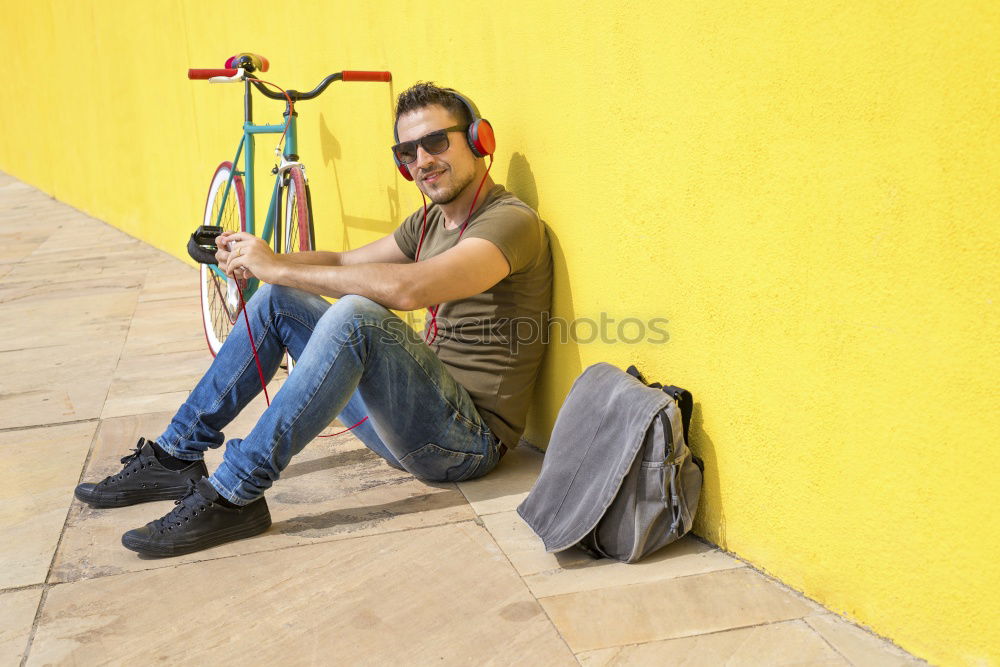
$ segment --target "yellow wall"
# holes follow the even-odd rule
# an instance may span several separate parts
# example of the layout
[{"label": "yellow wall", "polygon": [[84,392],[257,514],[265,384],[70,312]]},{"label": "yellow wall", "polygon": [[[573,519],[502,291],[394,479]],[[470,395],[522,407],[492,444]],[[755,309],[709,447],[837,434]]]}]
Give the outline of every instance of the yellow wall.
[{"label": "yellow wall", "polygon": [[[572,378],[592,362],[638,363],[649,377],[689,387],[698,401],[691,444],[708,466],[698,533],[933,662],[952,666],[1000,662],[996,437],[1000,429],[994,383],[999,376],[997,304],[1000,5],[992,0],[941,2],[654,2],[584,4],[512,0],[502,3],[239,3],[36,0],[5,0],[1,25],[0,168],[179,257],[200,210],[214,164],[231,157],[242,112],[239,88],[187,81],[185,68],[219,66],[229,54],[250,49],[271,57],[270,81],[301,89],[338,69],[392,69],[394,84],[338,84],[318,101],[301,105],[301,150],[311,175],[320,247],[352,248],[386,233],[420,201],[415,188],[395,175],[389,153],[392,96],[418,78],[456,86],[476,99],[500,137],[494,176],[540,210],[554,234],[557,317],[669,318],[668,344],[557,344],[550,350],[528,436],[541,445]],[[280,106],[258,102],[259,120],[279,120]],[[257,143],[266,165],[274,140]]]}]

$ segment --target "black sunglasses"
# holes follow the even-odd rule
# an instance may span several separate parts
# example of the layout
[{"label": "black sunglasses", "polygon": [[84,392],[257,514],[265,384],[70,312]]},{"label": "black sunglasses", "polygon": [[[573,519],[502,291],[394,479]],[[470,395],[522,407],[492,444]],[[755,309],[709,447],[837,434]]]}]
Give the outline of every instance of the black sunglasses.
[{"label": "black sunglasses", "polygon": [[448,133],[454,131],[466,132],[467,126],[458,125],[431,132],[416,140],[398,143],[392,147],[393,154],[400,164],[409,164],[415,161],[417,157],[417,145],[422,146],[425,152],[431,155],[435,155],[445,152],[449,147]]}]

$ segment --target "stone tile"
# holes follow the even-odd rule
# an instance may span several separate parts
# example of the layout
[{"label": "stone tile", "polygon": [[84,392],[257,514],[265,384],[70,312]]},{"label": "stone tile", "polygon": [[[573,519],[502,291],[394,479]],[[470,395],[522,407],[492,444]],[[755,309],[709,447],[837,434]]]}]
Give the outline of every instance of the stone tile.
[{"label": "stone tile", "polygon": [[[148,271],[145,260],[150,256],[150,247],[104,224],[83,223],[79,220],[71,220],[56,227],[32,253],[30,262],[21,262],[25,278],[44,274],[57,275],[61,280],[77,278],[137,277],[144,278]],[[64,267],[64,271],[58,272],[59,267]]]},{"label": "stone tile", "polygon": [[690,536],[664,548],[638,563],[626,564],[608,559],[595,559],[576,548],[557,553],[546,553],[542,542],[515,511],[487,515],[482,518],[484,524],[536,597],[543,597],[603,588],[650,582],[716,571],[745,567],[744,563]]},{"label": "stone tile", "polygon": [[59,213],[66,214],[65,207],[61,207],[44,194],[32,189],[4,188],[0,196],[2,211],[0,215],[4,223],[12,225],[17,229],[23,229],[37,219],[48,221],[50,214]]},{"label": "stone tile", "polygon": [[0,432],[0,455],[4,460],[5,482],[0,488],[0,589],[44,583],[64,523],[72,493],[89,450],[97,422]]},{"label": "stone tile", "polygon": [[150,277],[139,294],[139,299],[123,353],[123,359],[149,354],[158,354],[169,351],[201,351],[210,360],[202,321],[197,272],[181,265],[188,272],[184,277],[183,286],[162,286],[159,274],[154,276],[151,268]]},{"label": "stone tile", "polygon": [[162,301],[185,297],[192,298],[197,302],[199,298],[200,280],[200,273],[198,269],[187,265],[172,257],[168,257],[162,261],[149,265],[149,276],[144,285],[139,297],[140,303],[148,303],[152,305]]},{"label": "stone tile", "polygon": [[[428,485],[406,473],[391,468],[349,434],[340,437],[315,440],[293,460],[281,479],[266,495],[273,521],[271,529],[263,535],[175,559],[145,560],[120,546],[120,537],[125,531],[158,518],[174,507],[169,501],[99,511],[74,501],[52,573],[53,581],[71,581],[112,574],[173,566],[179,563],[199,561],[302,544],[330,541],[469,520],[475,515],[454,485]],[[120,469],[119,460],[140,436],[155,437],[165,428],[172,414],[167,412],[102,420],[84,478],[93,482]],[[227,437],[244,435],[256,419],[253,414],[239,418],[227,431]],[[205,459],[210,472],[219,464],[222,448],[210,451]],[[262,408],[259,400],[254,411]]]},{"label": "stone tile", "polygon": [[32,427],[91,419],[96,419],[100,414],[102,399],[110,379],[105,382],[87,382],[67,388],[56,387],[49,389],[42,388],[7,391],[0,395],[0,418],[5,427],[13,428],[22,427]]},{"label": "stone tile", "polygon": [[129,394],[127,388],[118,387],[117,396],[109,396],[101,413],[101,419],[116,418],[131,415],[138,415],[163,411],[180,406],[188,396],[190,392],[185,390],[172,392],[165,392],[153,394],[135,395]]},{"label": "stone tile", "polygon": [[190,336],[168,339],[158,340],[154,338],[141,339],[130,334],[121,354],[121,361],[128,361],[137,358],[193,352],[200,353],[210,362],[212,358],[204,334],[197,337]]},{"label": "stone tile", "polygon": [[96,297],[122,291],[133,291],[136,297],[144,278],[144,271],[134,270],[125,271],[103,266],[98,258],[86,263],[70,257],[51,262],[38,261],[36,252],[27,260],[17,264],[5,278],[0,296],[4,303],[9,303],[44,298],[75,299],[82,295]]},{"label": "stone tile", "polygon": [[57,586],[49,593],[27,664],[146,664],[159,661],[217,664],[420,664],[573,665],[577,664],[540,608],[479,526],[466,522],[451,525],[271,551]]},{"label": "stone tile", "polygon": [[494,471],[488,475],[477,479],[459,483],[460,489],[479,516],[493,513],[514,510],[528,494],[536,479],[541,468],[543,453],[528,447],[520,446],[508,452]]},{"label": "stone tile", "polygon": [[482,517],[485,526],[522,577],[562,569],[579,569],[589,564],[598,564],[602,562],[592,558],[584,552],[575,548],[557,553],[547,553],[542,542],[514,510],[492,514]]},{"label": "stone tile", "polygon": [[211,364],[212,358],[206,349],[144,356],[134,356],[120,359],[111,382],[102,414],[103,418],[170,410],[175,410],[185,399]]},{"label": "stone tile", "polygon": [[[109,418],[165,411],[173,413],[179,407],[211,365],[213,359],[202,338],[193,345],[188,340],[176,346],[183,348],[176,351],[163,350],[157,354],[122,354],[110,385],[101,418]],[[266,405],[261,394],[259,407],[251,409],[249,405],[233,425],[245,424],[245,430],[239,432],[233,431],[232,437],[241,437],[249,432]],[[268,386],[269,396],[273,397],[284,383],[288,373],[280,367]],[[193,347],[197,349],[182,349]]]},{"label": "stone tile", "polygon": [[8,191],[27,190],[31,187],[3,171],[0,171],[0,191],[6,199]]},{"label": "stone tile", "polygon": [[35,227],[37,221],[24,222],[32,227],[14,229],[12,224],[4,220],[2,212],[0,215],[0,265],[5,266],[9,269],[26,258],[41,245],[55,226],[53,223],[43,221]]},{"label": "stone tile", "polygon": [[37,192],[32,195],[17,198],[16,202],[9,199],[6,194],[0,199],[3,203],[0,212],[0,217],[6,229],[21,232],[27,229],[48,228],[54,231],[66,224],[81,219],[86,220],[86,216],[71,208],[52,201],[45,195]]},{"label": "stone tile", "polygon": [[832,614],[822,614],[808,617],[804,620],[820,635],[853,664],[866,667],[892,667],[926,665],[927,663],[909,654],[890,642],[875,635],[860,627]]},{"label": "stone tile", "polygon": [[[226,438],[243,438],[249,433],[266,408],[267,404],[264,396],[261,392],[226,429]],[[273,398],[287,378],[287,372],[280,368],[268,386],[268,395]],[[321,438],[315,441],[323,446],[337,446],[354,437],[346,433],[343,437],[331,438]],[[324,433],[335,433],[344,429],[334,422]],[[221,462],[222,449],[209,453],[218,453]],[[216,460],[207,457],[210,464]]]},{"label": "stone tile", "polygon": [[97,418],[101,413],[121,344],[120,340],[116,342],[85,341],[78,345],[58,344],[0,351],[0,363],[4,370],[3,388],[0,392],[0,422],[6,428],[41,425]]},{"label": "stone tile", "polygon": [[42,593],[42,587],[0,593],[0,664],[7,665],[16,665],[20,663],[24,653]]},{"label": "stone tile", "polygon": [[686,667],[726,665],[730,667],[766,665],[770,667],[799,665],[806,666],[846,666],[850,664],[801,620],[796,620],[696,636],[586,652],[577,656],[584,667],[641,666],[659,667],[682,666]]},{"label": "stone tile", "polygon": [[702,634],[798,618],[817,613],[818,606],[782,587],[748,567],[641,584],[601,589],[543,598],[539,601],[574,652]]},{"label": "stone tile", "polygon": [[80,258],[93,259],[105,258],[104,265],[125,269],[144,269],[144,262],[138,260],[155,256],[157,251],[147,244],[102,221],[90,217],[65,205],[58,212],[61,216],[57,216],[55,211],[51,212],[50,219],[63,219],[64,223],[51,233],[35,254],[38,259],[44,261],[60,256],[68,255]]},{"label": "stone tile", "polygon": [[198,352],[210,363],[213,357],[209,349],[196,305],[193,305],[181,315],[177,315],[172,322],[165,323],[161,330],[150,332],[149,322],[144,322],[142,326],[135,326],[135,320],[122,351],[123,361],[134,357],[153,356],[170,353],[189,352]]},{"label": "stone tile", "polygon": [[[169,331],[172,335],[183,334],[201,336],[203,332],[200,313],[200,298],[196,289],[188,289],[183,293],[161,294],[162,299],[141,299],[137,307],[135,325],[140,327],[141,332],[159,331],[166,326],[178,327],[177,331]],[[150,331],[141,331],[144,328]]]},{"label": "stone tile", "polygon": [[188,323],[187,334],[194,332],[200,335],[202,331],[200,312],[200,298],[195,288],[182,291],[175,290],[171,293],[162,292],[157,299],[150,298],[144,291],[140,291],[140,299],[135,313],[140,320],[136,323],[150,328],[173,324],[178,327],[181,323]]},{"label": "stone tile", "polygon": [[27,233],[38,228],[57,227],[55,217],[66,218],[73,211],[60,209],[52,206],[51,202],[37,192],[31,193],[26,192],[14,193],[10,190],[5,188],[0,194],[0,221],[4,226],[5,230],[9,230],[15,233]]},{"label": "stone tile", "polygon": [[164,303],[179,299],[190,299],[197,305],[200,301],[200,278],[197,270],[184,266],[192,272],[180,278],[164,281],[161,276],[154,273],[154,269],[150,269],[150,277],[141,291],[139,297],[140,304],[162,307]]},{"label": "stone tile", "polygon": [[112,293],[98,294],[82,293],[70,298],[26,299],[8,303],[0,303],[5,314],[0,323],[0,350],[12,350],[57,345],[78,345],[82,343],[99,342],[108,346],[119,352],[136,305],[136,290],[120,290]]},{"label": "stone tile", "polygon": [[52,272],[42,271],[40,266],[30,259],[13,267],[0,284],[0,301],[7,306],[13,304],[36,303],[40,300],[59,299],[66,300],[71,313],[76,305],[75,301],[83,295],[93,302],[100,303],[100,299],[122,293],[131,293],[133,306],[143,279],[140,274],[125,275],[117,274],[103,276],[66,264],[51,264]]},{"label": "stone tile", "polygon": [[[198,304],[194,299],[173,299],[154,302],[140,302],[122,350],[122,360],[126,361],[136,357],[153,356],[181,352],[200,352],[203,358],[210,362],[212,358],[206,342]],[[144,312],[149,310],[152,305],[182,303],[184,308],[173,308],[154,313]]]}]

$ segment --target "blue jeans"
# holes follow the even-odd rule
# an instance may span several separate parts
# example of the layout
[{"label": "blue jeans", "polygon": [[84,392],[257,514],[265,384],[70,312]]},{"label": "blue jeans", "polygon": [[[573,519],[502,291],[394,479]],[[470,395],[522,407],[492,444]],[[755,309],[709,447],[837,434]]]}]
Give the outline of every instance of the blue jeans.
[{"label": "blue jeans", "polygon": [[[369,419],[352,431],[372,451],[426,481],[458,481],[481,476],[493,469],[500,457],[499,442],[479,414],[466,390],[453,379],[445,366],[412,328],[384,307],[364,297],[347,295],[332,305],[319,296],[286,287],[263,285],[249,301],[246,308],[264,375],[269,380],[277,370],[286,348],[297,364],[247,437],[227,441],[223,461],[209,480],[222,497],[242,506],[258,498],[275,482],[293,457],[336,418],[349,427],[367,415]],[[207,448],[219,447],[225,441],[222,431],[262,389],[242,315],[211,365],[157,442],[172,456],[186,460],[199,460]]]}]

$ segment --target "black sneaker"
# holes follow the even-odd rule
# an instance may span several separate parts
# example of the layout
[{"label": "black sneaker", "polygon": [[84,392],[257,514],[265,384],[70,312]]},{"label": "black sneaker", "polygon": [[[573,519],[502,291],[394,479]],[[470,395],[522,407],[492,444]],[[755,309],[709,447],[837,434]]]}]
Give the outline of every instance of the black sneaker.
[{"label": "black sneaker", "polygon": [[227,507],[219,502],[219,496],[206,477],[196,483],[191,483],[189,494],[175,502],[176,507],[165,516],[140,528],[128,531],[122,536],[122,544],[127,548],[143,555],[160,557],[181,555],[194,552],[227,542],[254,536],[267,530],[272,522],[266,502],[263,497],[242,507]]},{"label": "black sneaker", "polygon": [[73,492],[78,499],[96,508],[122,507],[150,501],[180,499],[188,492],[188,484],[208,475],[207,468],[202,460],[194,461],[182,469],[174,470],[167,468],[157,459],[151,443],[141,437],[132,453],[122,458],[123,469],[119,473],[110,476],[98,483],[80,483]]}]

